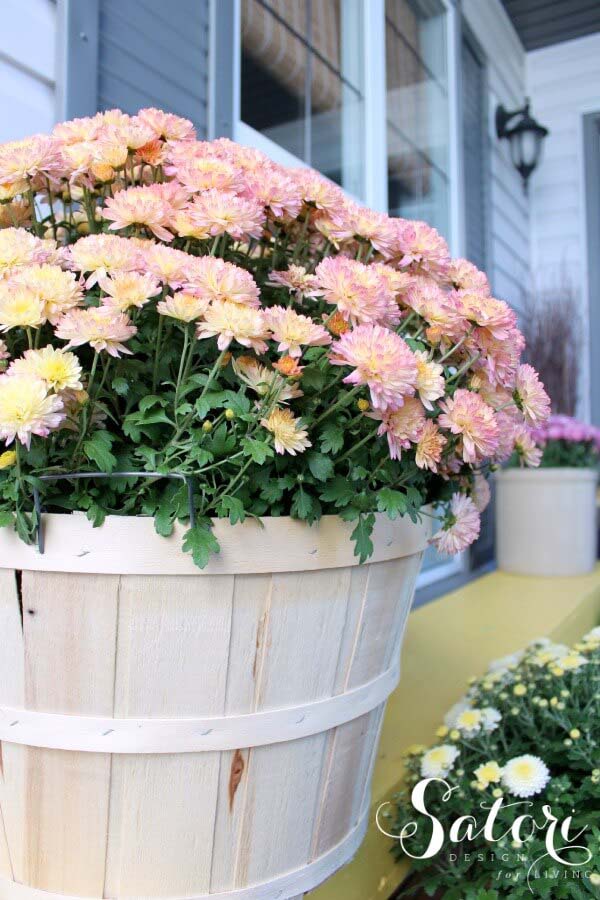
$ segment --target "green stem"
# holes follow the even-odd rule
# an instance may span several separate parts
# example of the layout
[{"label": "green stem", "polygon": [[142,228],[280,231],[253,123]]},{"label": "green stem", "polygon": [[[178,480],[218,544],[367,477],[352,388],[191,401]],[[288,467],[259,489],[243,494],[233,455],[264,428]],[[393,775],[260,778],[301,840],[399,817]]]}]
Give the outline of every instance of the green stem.
[{"label": "green stem", "polygon": [[177,410],[179,403],[179,394],[181,386],[182,378],[185,368],[189,342],[189,328],[185,325],[184,332],[184,342],[181,355],[175,392],[174,415],[175,421],[177,418]]},{"label": "green stem", "polygon": [[379,425],[375,430],[366,435],[359,441],[350,448],[349,450],[336,460],[336,463],[340,463],[346,459],[350,456],[357,450],[364,445],[376,437],[377,432]]},{"label": "green stem", "polygon": [[450,383],[459,379],[462,374],[468,369],[478,360],[482,353],[478,353],[471,358],[449,379],[447,383]]},{"label": "green stem", "polygon": [[354,396],[363,388],[362,384],[356,386],[346,394],[332,406],[327,409],[317,418],[313,424],[314,428],[340,407],[348,405]]},{"label": "green stem", "polygon": [[473,325],[466,334],[454,345],[444,354],[438,362],[442,363],[449,357],[459,349],[472,333],[474,329]]},{"label": "green stem", "polygon": [[158,327],[156,341],[155,355],[153,368],[152,385],[152,393],[156,392],[158,377],[158,370],[164,323],[164,316],[159,314]]}]

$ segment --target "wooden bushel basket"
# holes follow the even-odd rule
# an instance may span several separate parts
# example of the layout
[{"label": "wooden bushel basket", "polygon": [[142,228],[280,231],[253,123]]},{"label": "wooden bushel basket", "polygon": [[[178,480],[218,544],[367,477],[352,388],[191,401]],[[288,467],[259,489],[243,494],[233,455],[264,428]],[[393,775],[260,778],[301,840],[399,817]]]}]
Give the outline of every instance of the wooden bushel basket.
[{"label": "wooden bushel basket", "polygon": [[368,823],[370,779],[385,702],[398,681],[400,645],[430,524],[377,517],[372,560],[358,567],[349,536],[352,527],[329,515],[313,528],[287,518],[247,521],[243,525],[215,524],[222,551],[202,573],[180,549],[181,528],[169,540],[156,536],[151,519],[111,517],[96,530],[82,515],[45,515],[46,554],[23,544],[7,528],[0,530],[0,896],[1,900],[54,900],[66,898],[231,898],[237,900],[280,900],[301,896],[353,857]]}]

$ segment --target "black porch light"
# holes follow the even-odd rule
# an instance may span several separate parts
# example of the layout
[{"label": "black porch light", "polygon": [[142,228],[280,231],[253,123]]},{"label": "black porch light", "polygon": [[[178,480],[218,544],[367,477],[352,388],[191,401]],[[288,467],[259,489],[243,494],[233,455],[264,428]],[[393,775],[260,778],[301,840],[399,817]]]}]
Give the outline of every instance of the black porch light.
[{"label": "black porch light", "polygon": [[498,106],[496,112],[496,129],[498,138],[505,138],[509,141],[511,157],[513,164],[522,177],[524,190],[527,194],[528,178],[537,166],[540,159],[543,139],[549,134],[548,129],[539,124],[530,114],[530,103],[527,97],[523,108],[508,112],[502,104]]}]

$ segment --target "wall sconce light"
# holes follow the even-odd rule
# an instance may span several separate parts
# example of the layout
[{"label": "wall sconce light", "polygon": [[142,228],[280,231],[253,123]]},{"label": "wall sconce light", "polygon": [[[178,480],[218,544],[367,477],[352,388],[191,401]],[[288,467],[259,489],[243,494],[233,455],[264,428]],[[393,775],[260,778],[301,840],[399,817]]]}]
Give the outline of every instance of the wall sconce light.
[{"label": "wall sconce light", "polygon": [[527,193],[528,179],[538,164],[540,159],[543,139],[549,134],[548,130],[537,122],[530,114],[530,103],[527,97],[523,108],[508,112],[502,104],[498,106],[496,112],[496,131],[499,139],[506,138],[509,142],[512,162],[522,178],[524,192]]}]

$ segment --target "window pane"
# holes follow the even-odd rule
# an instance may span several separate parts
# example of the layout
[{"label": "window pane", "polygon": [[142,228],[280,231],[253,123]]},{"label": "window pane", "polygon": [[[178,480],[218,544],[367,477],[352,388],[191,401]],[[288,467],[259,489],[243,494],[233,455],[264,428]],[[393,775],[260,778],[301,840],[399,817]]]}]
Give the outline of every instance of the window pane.
[{"label": "window pane", "polygon": [[357,196],[363,194],[364,166],[363,92],[361,0],[242,0],[242,60],[241,115],[243,121],[308,164],[313,166]]},{"label": "window pane", "polygon": [[390,214],[426,220],[448,237],[448,156],[448,105],[446,31],[446,19],[443,7],[434,0],[386,0],[387,129],[388,141],[388,181]]}]

